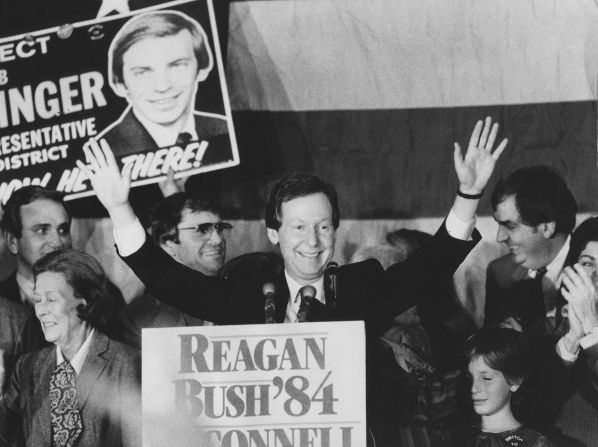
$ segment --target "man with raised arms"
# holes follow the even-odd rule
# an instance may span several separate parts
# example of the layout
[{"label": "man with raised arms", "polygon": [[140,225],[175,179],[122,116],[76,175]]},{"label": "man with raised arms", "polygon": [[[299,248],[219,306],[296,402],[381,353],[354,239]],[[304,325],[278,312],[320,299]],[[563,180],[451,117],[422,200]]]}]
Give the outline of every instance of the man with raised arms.
[{"label": "man with raised arms", "polygon": [[[393,316],[412,306],[430,283],[450,277],[480,238],[475,226],[475,213],[479,199],[494,169],[496,160],[507,145],[506,139],[492,152],[499,126],[488,117],[485,122],[479,121],[474,129],[464,158],[459,145],[455,142],[454,161],[459,183],[458,195],[448,216],[439,229],[430,245],[406,261],[393,265],[385,271],[378,261],[372,259],[339,267],[337,273],[336,302],[333,306],[325,292],[324,281],[325,271],[334,254],[336,231],[341,220],[335,188],[312,175],[296,175],[278,182],[270,192],[266,205],[266,225],[269,240],[280,247],[284,263],[284,272],[266,272],[241,280],[229,280],[208,276],[185,267],[152,244],[132,210],[128,201],[131,166],[125,166],[121,174],[106,141],[94,142],[86,150],[88,166],[78,160],[78,166],[87,174],[100,201],[106,207],[113,223],[116,242],[120,255],[157,297],[189,314],[221,324],[263,323],[265,319],[264,284],[274,284],[275,318],[276,322],[296,322],[303,303],[309,301],[315,312],[314,321],[365,320],[368,360],[368,418],[379,439],[386,439],[392,429],[392,424],[385,420],[385,399],[390,398],[375,388],[377,370],[373,347],[380,333],[390,325]],[[308,288],[312,289],[309,298],[306,294]]]}]

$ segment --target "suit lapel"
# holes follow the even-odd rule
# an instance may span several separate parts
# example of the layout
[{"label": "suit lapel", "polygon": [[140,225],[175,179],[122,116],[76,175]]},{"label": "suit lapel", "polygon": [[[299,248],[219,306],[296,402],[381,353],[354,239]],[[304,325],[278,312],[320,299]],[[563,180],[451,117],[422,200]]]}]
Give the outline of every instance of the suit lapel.
[{"label": "suit lapel", "polygon": [[151,150],[157,150],[158,146],[147,130],[145,128],[143,125],[137,118],[131,109],[123,121],[127,121],[126,125],[132,128],[136,129],[136,138],[139,141],[135,141],[135,147],[139,148],[143,148],[144,151]]},{"label": "suit lapel", "polygon": [[[40,352],[40,357],[33,367],[33,378],[36,388],[33,395],[34,403],[30,406],[35,409],[31,426],[36,442],[41,442],[40,446],[50,446],[51,442],[51,420],[49,398],[50,380],[53,372],[56,368],[56,347],[51,348]],[[38,377],[40,381],[36,384]]]},{"label": "suit lapel", "polygon": [[97,330],[94,333],[93,338],[82,368],[77,378],[77,394],[80,408],[83,408],[94,386],[99,382],[98,379],[107,363],[107,359],[103,358],[103,354],[107,349],[109,341],[107,336]]}]

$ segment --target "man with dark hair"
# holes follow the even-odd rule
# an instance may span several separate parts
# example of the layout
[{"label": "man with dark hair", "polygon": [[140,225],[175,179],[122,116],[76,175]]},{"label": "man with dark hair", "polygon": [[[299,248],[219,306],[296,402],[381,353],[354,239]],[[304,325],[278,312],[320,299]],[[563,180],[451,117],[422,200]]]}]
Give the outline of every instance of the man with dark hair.
[{"label": "man with dark hair", "polygon": [[[172,195],[162,200],[156,207],[151,217],[151,234],[154,244],[160,247],[178,262],[207,276],[215,276],[223,265],[226,254],[226,239],[233,226],[222,220],[219,208],[212,202],[196,198],[181,192]],[[136,347],[141,347],[141,329],[151,327],[170,327],[211,325],[211,322],[192,316],[159,301],[149,292],[132,301],[125,309],[125,341]]]},{"label": "man with dark hair", "polygon": [[[428,247],[404,262],[393,265],[385,271],[377,260],[370,260],[337,268],[336,300],[324,288],[324,278],[327,267],[333,257],[337,229],[340,217],[334,188],[313,175],[296,175],[280,181],[269,195],[266,206],[267,235],[272,243],[279,246],[284,262],[284,272],[262,271],[241,280],[232,280],[210,277],[182,266],[151,244],[128,202],[131,168],[126,166],[120,174],[114,156],[105,142],[95,143],[85,151],[89,167],[78,160],[77,164],[89,178],[98,198],[107,210],[113,223],[119,253],[139,277],[158,298],[190,314],[205,318],[220,324],[238,324],[303,321],[308,307],[315,311],[311,316],[315,321],[365,320],[367,347],[372,348],[381,332],[390,325],[391,318],[414,304],[423,290],[436,279],[450,277],[480,237],[474,230],[477,203],[495,165],[496,160],[506,145],[506,139],[492,152],[498,129],[487,117],[485,124],[477,122],[464,159],[459,144],[455,145],[455,167],[460,184],[453,208]],[[383,423],[386,408],[379,390],[372,387],[368,396],[371,423],[383,425],[385,432],[390,426]],[[275,296],[272,303],[266,302],[264,289],[269,283]],[[374,361],[367,363],[371,373],[375,373]],[[374,385],[375,379],[369,379],[369,385]]]},{"label": "man with dark hair", "polygon": [[232,229],[232,225],[222,221],[218,207],[210,201],[193,198],[185,193],[178,193],[164,199],[158,204],[151,217],[151,232],[154,243],[162,248],[176,260],[186,266],[209,276],[215,276],[224,262],[226,252],[226,239]]},{"label": "man with dark hair", "polygon": [[120,156],[177,145],[183,148],[191,141],[206,140],[209,144],[200,162],[204,165],[233,160],[226,117],[218,114],[194,111],[197,83],[205,80],[213,68],[214,60],[205,31],[196,21],[181,12],[165,10],[147,13],[134,17],[123,26],[111,43],[108,62],[111,87],[117,95],[127,99],[130,105],[119,119],[97,136],[108,141],[115,154]]},{"label": "man with dark hair", "polygon": [[17,268],[7,279],[0,283],[0,296],[18,303],[24,303],[31,299],[33,292],[33,276],[32,267],[34,263],[44,255],[58,249],[71,247],[70,224],[70,218],[63,204],[62,195],[58,192],[46,189],[40,186],[26,186],[15,191],[4,206],[4,212],[0,222],[0,226],[8,248],[16,258]]},{"label": "man with dark hair", "polygon": [[520,169],[514,172],[496,186],[491,199],[495,219],[498,224],[497,241],[507,244],[510,253],[490,263],[487,270],[485,324],[505,324],[520,330],[529,328],[539,319],[555,314],[558,294],[558,279],[569,250],[570,234],[575,225],[577,206],[574,198],[561,175],[553,169],[543,166],[534,166]]}]

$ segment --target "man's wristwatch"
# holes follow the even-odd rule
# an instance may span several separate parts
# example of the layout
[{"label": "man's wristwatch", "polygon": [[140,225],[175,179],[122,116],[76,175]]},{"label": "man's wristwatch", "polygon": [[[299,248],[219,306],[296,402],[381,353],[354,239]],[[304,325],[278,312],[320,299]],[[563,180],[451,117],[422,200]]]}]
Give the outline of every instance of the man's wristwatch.
[{"label": "man's wristwatch", "polygon": [[587,349],[589,347],[598,344],[598,326],[594,326],[585,336],[580,339],[580,344],[583,349]]}]

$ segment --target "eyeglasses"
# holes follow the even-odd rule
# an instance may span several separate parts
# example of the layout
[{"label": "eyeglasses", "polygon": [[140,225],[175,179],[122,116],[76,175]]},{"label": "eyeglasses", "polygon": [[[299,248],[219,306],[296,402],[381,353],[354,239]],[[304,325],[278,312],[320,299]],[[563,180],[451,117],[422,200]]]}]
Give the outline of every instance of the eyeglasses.
[{"label": "eyeglasses", "polygon": [[208,223],[197,224],[199,225],[188,227],[179,227],[178,230],[194,230],[194,236],[200,239],[207,239],[211,236],[214,231],[216,231],[218,235],[225,237],[230,236],[231,231],[233,227],[230,223],[224,222],[206,222]]}]

